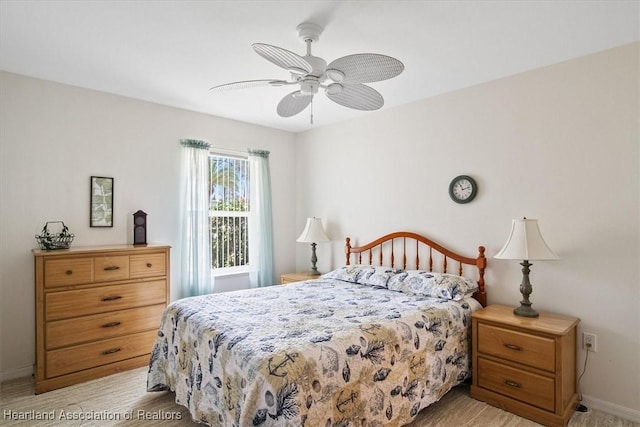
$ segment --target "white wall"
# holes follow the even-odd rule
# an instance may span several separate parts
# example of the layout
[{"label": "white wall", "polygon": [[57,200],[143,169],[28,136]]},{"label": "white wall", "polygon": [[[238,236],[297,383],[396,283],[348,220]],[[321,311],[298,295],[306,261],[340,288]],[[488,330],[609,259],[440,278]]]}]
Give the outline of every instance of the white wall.
[{"label": "white wall", "polygon": [[[486,246],[489,259],[487,275],[489,303],[519,304],[520,267],[517,262],[491,259],[507,239],[512,217],[538,218],[544,238],[562,260],[532,262],[533,308],[581,317],[580,330],[597,334],[598,352],[591,354],[581,387],[587,403],[640,421],[640,251],[639,176],[640,162],[639,51],[638,43],[451,93],[298,135],[296,143],[297,197],[297,229],[302,230],[306,216],[321,216],[334,243],[318,245],[318,267],[323,272],[344,264],[343,241],[348,234],[360,245],[391,231],[405,230],[422,233],[454,250],[473,256],[478,245]],[[448,198],[448,183],[459,174],[471,174],[479,184],[479,196],[469,205],[457,205]],[[297,270],[308,268],[309,248],[297,248]],[[586,355],[579,351],[579,371]]]},{"label": "white wall", "polygon": [[[148,213],[148,242],[172,245],[171,282],[173,300],[179,295],[180,255],[178,236],[178,185],[181,138],[205,139],[216,147],[239,150],[258,148],[269,150],[273,191],[275,258],[277,274],[293,270],[295,259],[295,230],[289,225],[294,223],[294,192],[290,184],[294,179],[294,135],[286,132],[255,126],[126,98],[1,72],[0,88],[0,374],[3,379],[19,375],[30,375],[35,358],[34,283],[32,248],[37,247],[35,238],[46,221],[63,220],[75,235],[73,246],[132,243],[132,213],[140,208]],[[91,175],[115,177],[114,228],[89,228],[89,180]],[[218,280],[221,291],[242,286],[237,276],[227,280]]]}]

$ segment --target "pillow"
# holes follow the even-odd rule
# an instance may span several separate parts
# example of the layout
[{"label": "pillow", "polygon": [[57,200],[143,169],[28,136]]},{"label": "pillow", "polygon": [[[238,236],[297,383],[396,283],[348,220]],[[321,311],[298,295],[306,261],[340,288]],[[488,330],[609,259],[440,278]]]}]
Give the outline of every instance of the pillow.
[{"label": "pillow", "polygon": [[336,279],[338,280],[365,285],[386,287],[389,279],[395,275],[402,272],[404,270],[394,268],[377,266],[363,265],[356,265],[352,266],[345,266],[332,271],[322,276],[324,278]]},{"label": "pillow", "polygon": [[418,270],[406,271],[391,277],[387,284],[388,289],[415,295],[422,295],[459,301],[467,295],[473,293],[478,290],[478,286],[475,281],[459,276],[451,274],[429,272]]}]

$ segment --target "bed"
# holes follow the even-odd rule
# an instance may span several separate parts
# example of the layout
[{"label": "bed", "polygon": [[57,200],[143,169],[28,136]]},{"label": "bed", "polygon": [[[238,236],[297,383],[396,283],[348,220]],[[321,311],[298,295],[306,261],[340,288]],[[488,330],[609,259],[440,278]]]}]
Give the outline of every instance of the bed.
[{"label": "bed", "polygon": [[169,390],[175,393],[176,402],[188,408],[194,421],[214,426],[380,426],[409,424],[421,409],[438,400],[451,388],[470,377],[470,314],[486,303],[484,276],[486,261],[482,245],[474,258],[462,256],[418,234],[396,231],[364,245],[353,247],[347,237],[345,265],[313,280],[284,285],[191,297],[176,301],[166,308],[152,352],[147,379],[147,391]]}]

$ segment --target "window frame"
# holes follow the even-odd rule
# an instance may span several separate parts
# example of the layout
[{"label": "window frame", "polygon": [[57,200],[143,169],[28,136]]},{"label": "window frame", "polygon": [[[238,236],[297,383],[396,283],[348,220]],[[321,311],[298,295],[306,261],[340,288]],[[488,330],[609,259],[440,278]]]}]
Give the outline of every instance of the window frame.
[{"label": "window frame", "polygon": [[[251,227],[251,201],[250,197],[251,193],[250,188],[251,183],[250,172],[249,155],[233,154],[217,149],[219,150],[210,150],[209,155],[209,165],[210,169],[209,178],[209,217],[212,246],[211,261],[210,260],[212,275],[216,277],[225,276],[229,276],[249,273],[251,270],[249,263],[249,254],[247,249],[247,260],[244,265],[225,267],[220,267],[214,268],[213,263],[214,256],[213,247],[213,236],[214,230],[211,224],[214,217],[245,217],[247,222],[246,242],[250,245],[250,238],[249,227]],[[246,171],[244,184],[246,188],[246,192],[245,196],[248,201],[247,205],[248,209],[245,211],[218,211],[214,210],[212,205],[213,200],[212,195],[213,184],[211,181],[211,163],[213,157],[225,158],[239,160],[246,162]],[[220,212],[225,213],[222,215],[216,215],[215,212]]]}]

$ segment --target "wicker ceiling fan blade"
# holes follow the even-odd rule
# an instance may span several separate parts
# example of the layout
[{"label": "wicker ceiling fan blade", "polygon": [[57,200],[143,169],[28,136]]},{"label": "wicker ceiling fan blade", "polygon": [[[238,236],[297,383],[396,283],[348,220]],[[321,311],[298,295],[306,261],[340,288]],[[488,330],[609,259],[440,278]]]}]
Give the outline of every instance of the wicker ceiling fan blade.
[{"label": "wicker ceiling fan blade", "polygon": [[255,52],[264,58],[278,66],[287,70],[306,74],[311,72],[313,68],[309,62],[299,55],[285,49],[270,45],[261,43],[254,43],[252,46]]},{"label": "wicker ceiling fan blade", "polygon": [[404,69],[404,64],[400,61],[392,57],[384,55],[364,53],[366,54],[355,54],[342,57],[335,60],[328,65],[326,70],[327,76],[336,82],[341,83],[367,83],[385,80],[392,78],[400,74]]},{"label": "wicker ceiling fan blade", "polygon": [[304,95],[298,90],[287,95],[280,101],[277,107],[277,113],[282,117],[290,117],[295,115],[299,113],[305,109],[311,102],[313,98],[313,95]]},{"label": "wicker ceiling fan blade", "polygon": [[368,111],[380,109],[384,104],[384,100],[382,96],[379,92],[372,88],[363,84],[344,84],[334,83],[329,85],[326,91],[327,96],[333,101],[343,106],[354,109]]},{"label": "wicker ceiling fan blade", "polygon": [[232,90],[268,86],[279,86],[287,84],[288,82],[283,80],[271,79],[267,80],[266,79],[262,80],[252,80],[242,81],[224,84],[213,87],[209,89],[214,92],[224,92]]}]

